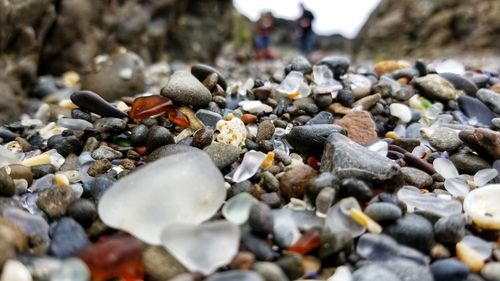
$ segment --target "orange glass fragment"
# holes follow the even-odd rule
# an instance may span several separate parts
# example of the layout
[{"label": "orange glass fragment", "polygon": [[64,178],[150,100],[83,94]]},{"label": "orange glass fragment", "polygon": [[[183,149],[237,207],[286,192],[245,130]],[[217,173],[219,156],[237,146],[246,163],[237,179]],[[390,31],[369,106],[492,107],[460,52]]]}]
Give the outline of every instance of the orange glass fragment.
[{"label": "orange glass fragment", "polygon": [[174,124],[183,128],[187,128],[190,126],[190,122],[186,115],[180,111],[174,108],[171,108],[167,110],[167,118]]},{"label": "orange glass fragment", "polygon": [[242,120],[244,124],[248,124],[256,122],[257,118],[258,117],[252,114],[244,114],[241,116],[241,120]]},{"label": "orange glass fragment", "polygon": [[317,158],[313,156],[309,156],[306,161],[308,165],[312,167],[313,169],[318,170],[320,169],[320,165],[321,163]]},{"label": "orange glass fragment", "polygon": [[140,155],[145,155],[147,152],[147,147],[145,146],[138,146],[140,147],[135,147],[134,150]]},{"label": "orange glass fragment", "polygon": [[173,108],[173,104],[171,100],[166,97],[158,95],[153,95],[151,96],[146,96],[137,98],[133,101],[131,109],[129,113],[129,118],[136,120],[144,120],[149,118],[166,112],[168,109]]},{"label": "orange glass fragment", "polygon": [[106,281],[115,278],[119,278],[125,281],[138,281],[144,279],[144,266],[142,256],[144,246],[142,242],[132,237],[115,237],[108,238],[91,245],[78,254],[78,257],[82,259],[87,265],[91,272],[93,281]]},{"label": "orange glass fragment", "polygon": [[319,232],[314,230],[311,230],[304,233],[295,244],[291,246],[288,250],[290,252],[298,253],[299,254],[304,255],[317,248],[321,245],[321,241]]}]

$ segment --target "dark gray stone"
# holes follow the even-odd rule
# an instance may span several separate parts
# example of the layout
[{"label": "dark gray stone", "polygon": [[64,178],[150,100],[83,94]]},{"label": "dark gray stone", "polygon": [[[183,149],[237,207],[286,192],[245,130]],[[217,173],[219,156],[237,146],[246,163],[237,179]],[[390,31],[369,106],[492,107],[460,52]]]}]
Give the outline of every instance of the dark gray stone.
[{"label": "dark gray stone", "polygon": [[467,223],[466,218],[462,215],[451,215],[453,216],[440,218],[434,225],[435,236],[437,241],[444,243],[456,244],[462,240],[465,235],[465,227]]},{"label": "dark gray stone", "polygon": [[460,75],[453,73],[440,73],[439,75],[447,80],[452,83],[454,87],[458,90],[460,90],[464,91],[467,95],[474,96],[475,96],[477,91],[478,91],[478,87],[474,84],[474,82]]},{"label": "dark gray stone", "polygon": [[67,217],[61,219],[51,228],[49,233],[51,237],[51,242],[48,250],[49,254],[58,258],[65,258],[76,254],[90,244],[85,232],[81,225],[77,223],[74,219]]},{"label": "dark gray stone", "polygon": [[434,277],[434,281],[465,281],[469,273],[469,270],[466,265],[459,261],[455,259],[450,258],[446,259],[438,260],[431,264],[430,269]]},{"label": "dark gray stone", "polygon": [[216,166],[220,169],[222,169],[228,166],[238,160],[240,155],[240,149],[237,147],[229,144],[214,142],[208,146],[203,149],[210,157]]},{"label": "dark gray stone", "polygon": [[207,105],[211,100],[212,96],[208,89],[198,80],[192,75],[188,72],[182,71],[178,71],[173,74],[165,87],[161,91],[161,95],[165,96],[171,99],[176,103],[186,105],[191,105],[197,107],[202,107]]},{"label": "dark gray stone", "polygon": [[327,137],[333,133],[340,133],[345,134],[345,129],[338,125],[330,124],[318,124],[314,125],[310,125],[298,126],[293,127],[289,133],[286,137],[286,139],[296,152],[301,153],[314,153],[319,154],[323,150],[325,141]]},{"label": "dark gray stone", "polygon": [[491,126],[491,121],[495,116],[491,110],[482,102],[479,99],[467,96],[463,96],[458,99],[458,101],[460,108],[468,118],[475,118],[482,124],[487,126]]},{"label": "dark gray stone", "polygon": [[397,219],[402,216],[402,210],[396,205],[391,203],[383,202],[377,202],[367,206],[364,212],[371,218],[376,221],[392,221]]},{"label": "dark gray stone", "polygon": [[413,214],[407,214],[384,228],[384,233],[392,237],[400,243],[419,250],[424,253],[428,253],[434,243],[434,238],[433,225],[428,220],[421,216]]}]

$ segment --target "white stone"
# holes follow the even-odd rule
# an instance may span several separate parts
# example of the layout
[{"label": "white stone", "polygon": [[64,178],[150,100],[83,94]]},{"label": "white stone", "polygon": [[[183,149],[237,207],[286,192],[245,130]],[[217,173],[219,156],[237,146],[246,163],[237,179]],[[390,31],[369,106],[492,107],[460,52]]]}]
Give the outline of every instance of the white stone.
[{"label": "white stone", "polygon": [[452,162],[448,159],[442,158],[436,158],[433,162],[433,166],[437,173],[438,173],[446,179],[449,178],[454,178],[459,176],[458,172],[456,168]]},{"label": "white stone", "polygon": [[409,107],[403,104],[399,103],[392,103],[390,106],[390,114],[393,116],[398,117],[401,122],[406,123],[410,122],[412,117],[412,115],[411,111]]},{"label": "white stone", "polygon": [[226,202],[222,209],[222,213],[225,218],[229,221],[235,224],[242,224],[246,222],[249,217],[250,209],[254,203],[258,202],[258,200],[248,193],[242,192],[231,198]]},{"label": "white stone", "polygon": [[229,264],[238,251],[241,233],[239,227],[227,221],[214,221],[199,225],[179,224],[170,227],[166,227],[161,234],[161,241],[164,247],[180,262],[191,272],[199,272],[206,275],[213,273],[220,267]]},{"label": "white stone", "polygon": [[237,105],[241,106],[243,110],[252,113],[257,114],[263,112],[268,113],[272,111],[273,110],[271,106],[264,104],[260,101],[256,100],[245,100],[247,101],[242,101]]},{"label": "white stone", "polygon": [[201,151],[189,151],[161,158],[141,168],[127,176],[119,180],[104,193],[98,205],[98,212],[102,220],[109,226],[127,231],[142,240],[151,244],[160,244],[160,232],[166,227],[176,223],[199,224],[213,216],[225,200],[226,190],[223,177],[208,155]]},{"label": "white stone", "polygon": [[473,222],[481,228],[488,229],[500,230],[500,206],[498,198],[500,198],[500,184],[493,184],[480,187],[473,190],[465,197],[463,204],[464,211],[470,216]]},{"label": "white stone", "polygon": [[16,260],[9,260],[4,264],[0,281],[32,281],[32,277],[28,269],[20,262]]}]

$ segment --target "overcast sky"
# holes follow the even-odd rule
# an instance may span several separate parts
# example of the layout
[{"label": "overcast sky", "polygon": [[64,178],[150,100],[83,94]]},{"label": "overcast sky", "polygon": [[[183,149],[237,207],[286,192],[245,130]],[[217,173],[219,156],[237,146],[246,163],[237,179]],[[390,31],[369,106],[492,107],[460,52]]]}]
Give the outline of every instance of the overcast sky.
[{"label": "overcast sky", "polygon": [[[355,37],[372,10],[376,7],[380,0],[304,0],[303,2],[307,8],[311,10],[315,15],[316,19],[313,27],[317,34],[328,35],[335,33],[339,33],[347,37],[351,38]],[[300,0],[233,0],[235,7],[242,13],[253,20],[257,19],[262,11],[272,11],[275,16],[288,19],[295,19],[300,15],[299,6]]]}]

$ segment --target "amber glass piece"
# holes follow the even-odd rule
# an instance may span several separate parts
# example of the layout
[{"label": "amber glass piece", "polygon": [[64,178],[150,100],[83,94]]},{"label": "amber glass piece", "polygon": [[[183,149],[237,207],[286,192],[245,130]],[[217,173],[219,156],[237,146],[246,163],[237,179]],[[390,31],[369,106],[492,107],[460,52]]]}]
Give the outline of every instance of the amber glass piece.
[{"label": "amber glass piece", "polygon": [[245,125],[246,124],[255,123],[257,119],[257,116],[256,116],[252,114],[243,114],[241,117],[241,119]]},{"label": "amber glass piece", "polygon": [[319,160],[315,157],[313,156],[309,156],[306,161],[308,165],[312,167],[313,169],[318,170],[320,169],[320,164],[321,164]]},{"label": "amber glass piece", "polygon": [[183,128],[187,128],[190,127],[190,123],[189,120],[185,114],[178,110],[174,108],[170,108],[167,112],[167,118],[174,124]]},{"label": "amber glass piece", "polygon": [[137,98],[133,101],[131,109],[129,113],[129,118],[136,120],[143,120],[166,112],[168,109],[173,108],[173,104],[171,100],[163,96],[157,95],[150,96],[146,96]]},{"label": "amber glass piece", "polygon": [[144,279],[144,266],[142,257],[143,247],[143,243],[132,237],[116,237],[114,238],[108,238],[91,245],[85,249],[78,255],[87,265],[91,272],[93,281],[106,281],[114,278],[118,278],[125,281],[138,281]]},{"label": "amber glass piece", "polygon": [[298,253],[299,254],[304,255],[317,248],[321,245],[321,241],[319,232],[314,230],[311,230],[304,233],[295,244],[291,246],[288,250],[290,252]]},{"label": "amber glass piece", "polygon": [[145,155],[147,153],[147,149],[146,146],[138,146],[140,147],[135,147],[134,150],[140,155]]}]

